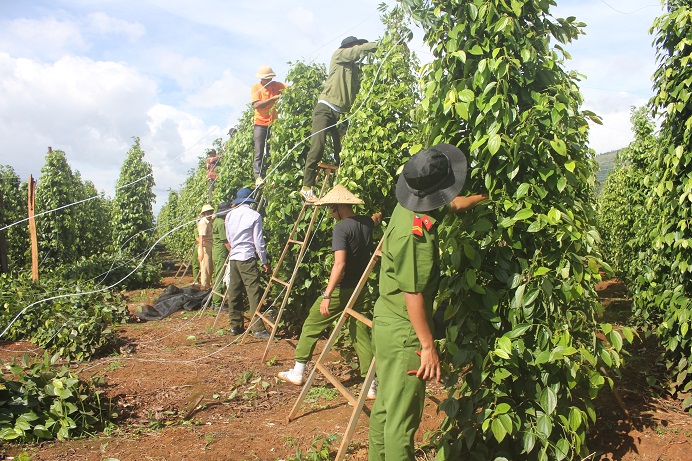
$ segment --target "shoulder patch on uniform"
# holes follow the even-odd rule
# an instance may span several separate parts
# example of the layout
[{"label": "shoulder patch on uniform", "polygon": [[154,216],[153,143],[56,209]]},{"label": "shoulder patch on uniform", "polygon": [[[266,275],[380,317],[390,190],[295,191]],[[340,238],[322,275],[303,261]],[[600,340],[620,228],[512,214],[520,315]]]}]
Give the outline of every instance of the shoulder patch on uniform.
[{"label": "shoulder patch on uniform", "polygon": [[426,230],[431,231],[429,230],[433,227],[433,223],[431,219],[426,215],[424,215],[422,219],[422,222],[426,229]]},{"label": "shoulder patch on uniform", "polygon": [[419,236],[423,236],[422,227],[423,225],[422,218],[417,215],[414,215],[412,231],[413,235]]}]

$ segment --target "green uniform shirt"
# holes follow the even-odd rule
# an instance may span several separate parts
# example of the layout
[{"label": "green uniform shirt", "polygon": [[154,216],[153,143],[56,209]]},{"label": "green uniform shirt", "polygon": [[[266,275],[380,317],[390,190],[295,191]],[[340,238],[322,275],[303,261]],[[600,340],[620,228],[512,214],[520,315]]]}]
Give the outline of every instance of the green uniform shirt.
[{"label": "green uniform shirt", "polygon": [[225,232],[225,225],[223,217],[216,217],[212,223],[212,253],[217,260],[216,255],[224,255],[221,259],[225,260],[228,253],[227,249],[223,243],[227,243],[226,233]]},{"label": "green uniform shirt", "polygon": [[365,53],[374,51],[377,47],[376,43],[370,42],[364,44],[355,46],[348,48],[340,48],[334,52],[330,62],[329,73],[323,90],[319,98],[339,107],[342,112],[347,112],[353,103],[360,88],[360,76],[361,72],[359,64],[357,62]]},{"label": "green uniform shirt", "polygon": [[374,308],[374,317],[396,317],[409,319],[403,292],[423,294],[428,318],[432,319],[433,302],[437,293],[440,275],[438,240],[435,217],[427,214],[432,226],[429,231],[424,225],[420,226],[422,237],[413,233],[415,216],[423,218],[425,214],[412,212],[397,204],[384,237],[382,248],[381,267],[379,281],[379,297]]}]

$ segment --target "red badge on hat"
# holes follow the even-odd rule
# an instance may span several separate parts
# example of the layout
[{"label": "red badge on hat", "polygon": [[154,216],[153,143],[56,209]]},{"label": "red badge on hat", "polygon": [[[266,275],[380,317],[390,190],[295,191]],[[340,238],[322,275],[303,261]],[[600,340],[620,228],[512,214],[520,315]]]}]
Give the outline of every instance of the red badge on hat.
[{"label": "red badge on hat", "polygon": [[412,231],[413,235],[420,236],[424,235],[423,234],[422,229],[423,223],[421,217],[414,215],[413,226]]}]

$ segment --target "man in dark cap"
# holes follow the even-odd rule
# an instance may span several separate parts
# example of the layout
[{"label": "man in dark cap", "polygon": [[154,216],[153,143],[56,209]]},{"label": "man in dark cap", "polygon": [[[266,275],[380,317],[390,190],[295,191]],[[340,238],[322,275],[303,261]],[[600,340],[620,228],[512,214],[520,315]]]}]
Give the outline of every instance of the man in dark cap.
[{"label": "man in dark cap", "polygon": [[[252,191],[248,188],[241,188],[237,193],[237,198],[230,203],[235,206],[227,215],[225,221],[226,235],[230,248],[229,262],[231,279],[228,292],[231,326],[231,334],[236,335],[241,334],[244,330],[242,291],[244,287],[250,306],[250,315],[252,316],[260,303],[262,295],[260,284],[260,276],[257,264],[258,257],[265,273],[270,271],[263,232],[261,215],[250,206],[256,202],[251,196]],[[254,337],[267,340],[270,336],[262,322],[258,321],[249,326]]]},{"label": "man in dark cap", "polygon": [[[328,76],[323,90],[313,111],[311,133],[311,146],[307,155],[301,194],[306,201],[315,202],[317,197],[313,189],[315,185],[317,166],[324,153],[327,131],[332,136],[335,159],[339,164],[339,154],[341,150],[341,134],[337,124],[341,115],[349,111],[360,88],[360,81],[361,71],[359,61],[366,53],[376,51],[377,44],[351,36],[342,41],[340,48],[335,51],[331,59]],[[343,122],[342,127],[347,126]]]},{"label": "man in dark cap", "polygon": [[212,308],[222,308],[221,303],[223,299],[218,293],[222,292],[223,283],[222,279],[226,261],[230,248],[225,231],[225,219],[226,215],[230,209],[230,202],[221,202],[218,206],[212,222],[212,256],[214,271],[212,285],[213,292],[212,299]]},{"label": "man in dark cap", "polygon": [[407,162],[398,180],[396,192],[398,203],[393,212],[383,240],[379,286],[379,296],[374,308],[372,336],[379,384],[379,392],[371,413],[369,435],[369,461],[414,461],[414,435],[420,423],[424,404],[426,380],[440,381],[441,369],[432,334],[432,307],[437,291],[440,274],[437,224],[445,212],[451,214],[470,209],[488,196],[484,195],[458,196],[465,182],[467,170],[467,159],[460,150],[450,144],[439,144],[412,156]]}]

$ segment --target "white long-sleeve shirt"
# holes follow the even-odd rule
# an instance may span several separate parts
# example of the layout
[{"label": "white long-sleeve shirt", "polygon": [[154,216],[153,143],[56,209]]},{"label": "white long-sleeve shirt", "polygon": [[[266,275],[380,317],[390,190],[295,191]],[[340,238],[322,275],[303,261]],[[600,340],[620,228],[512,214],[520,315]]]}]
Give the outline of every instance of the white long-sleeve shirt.
[{"label": "white long-sleeve shirt", "polygon": [[262,219],[260,214],[251,208],[250,204],[242,204],[230,210],[225,219],[225,224],[227,240],[231,247],[229,257],[231,260],[246,261],[252,258],[257,254],[262,264],[267,264],[268,260],[262,226]]}]

